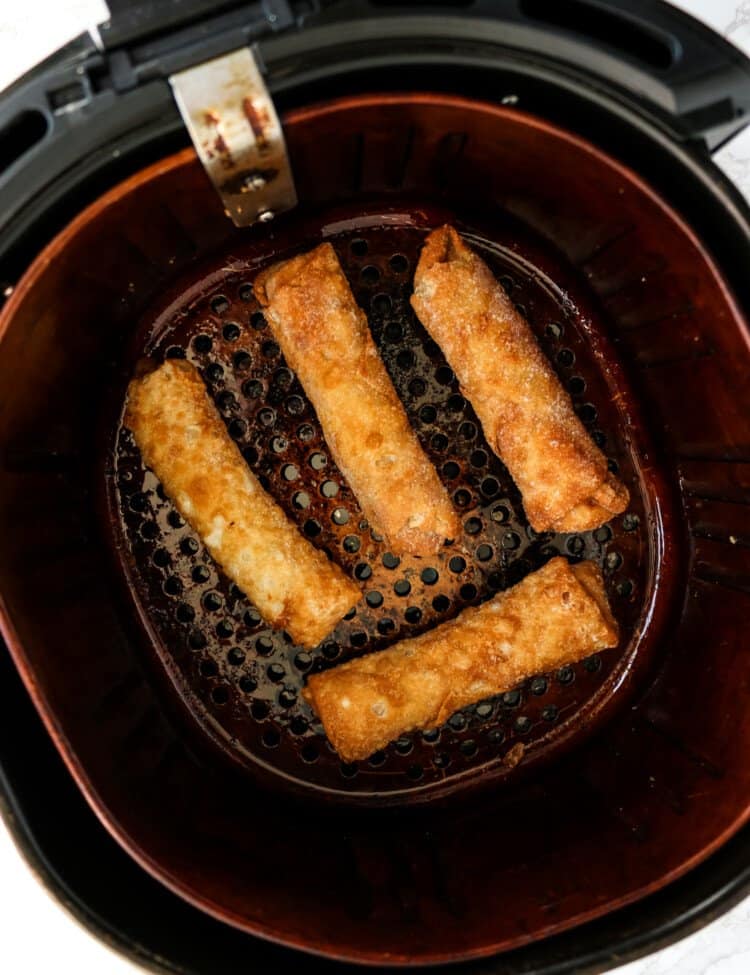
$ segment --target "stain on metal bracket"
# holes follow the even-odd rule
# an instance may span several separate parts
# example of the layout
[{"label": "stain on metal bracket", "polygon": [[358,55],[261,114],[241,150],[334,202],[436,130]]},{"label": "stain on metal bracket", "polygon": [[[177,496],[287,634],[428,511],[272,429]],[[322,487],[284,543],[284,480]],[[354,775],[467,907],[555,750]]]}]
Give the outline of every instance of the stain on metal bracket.
[{"label": "stain on metal bracket", "polygon": [[177,104],[203,166],[223,201],[226,213],[239,228],[271,220],[275,215],[296,205],[297,197],[282,129],[272,101],[252,52],[244,48],[172,75],[169,79]]}]

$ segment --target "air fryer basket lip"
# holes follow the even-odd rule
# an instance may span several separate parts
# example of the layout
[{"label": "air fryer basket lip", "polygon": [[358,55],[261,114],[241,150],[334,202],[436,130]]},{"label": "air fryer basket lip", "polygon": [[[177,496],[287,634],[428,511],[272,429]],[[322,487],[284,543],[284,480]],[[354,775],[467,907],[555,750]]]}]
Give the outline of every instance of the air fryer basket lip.
[{"label": "air fryer basket lip", "polygon": [[[112,813],[105,808],[96,787],[80,764],[48,704],[43,690],[35,680],[4,602],[0,596],[0,627],[39,714],[73,777],[103,824],[143,867],[184,898],[209,913],[268,939],[284,942],[284,933],[256,929],[243,918],[230,915],[226,908],[217,907],[197,891],[170,876],[142,849],[129,838]],[[88,207],[45,248],[24,275],[0,317],[0,342],[16,310],[34,287],[43,268],[59,254],[78,231],[96,217],[105,208],[123,197],[134,188],[156,176],[188,164],[194,160],[193,150],[184,150],[131,176]],[[617,161],[579,137],[535,117],[526,116],[527,123],[552,132],[559,138],[586,148],[602,162],[620,172],[670,218],[690,240],[722,289],[725,300],[738,320],[742,317],[732,294],[710,255],[684,219],[664,202],[642,179]],[[664,885],[686,872],[720,846],[747,821],[750,810],[746,810],[745,815],[683,866],[661,880]],[[360,105],[368,103],[368,99],[355,97],[292,111],[286,122],[311,118],[335,105]],[[427,94],[407,97],[429,101],[436,97],[460,107],[476,105],[476,100]],[[483,110],[503,116],[523,114],[514,110],[480,102]],[[467,952],[465,958],[486,956],[497,952],[497,946],[484,947],[475,953]],[[575,923],[607,913],[609,908],[603,906]],[[618,906],[640,899],[641,893],[618,901]],[[382,959],[358,956],[356,960],[375,963]],[[385,99],[395,104],[405,96],[391,95]],[[372,95],[369,101],[383,103],[383,97]],[[307,951],[323,950],[306,945]]]}]

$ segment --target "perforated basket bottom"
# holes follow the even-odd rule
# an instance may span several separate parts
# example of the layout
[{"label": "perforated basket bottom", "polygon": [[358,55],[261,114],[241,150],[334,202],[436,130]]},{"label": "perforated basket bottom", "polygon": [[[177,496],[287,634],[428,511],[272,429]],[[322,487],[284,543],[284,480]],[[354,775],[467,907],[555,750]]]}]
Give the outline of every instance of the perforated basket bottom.
[{"label": "perforated basket bottom", "polygon": [[[604,358],[611,355],[596,315],[556,260],[519,228],[502,225],[482,232],[457,224],[487,261],[528,320],[574,402],[579,415],[632,492],[629,512],[594,532],[572,535],[535,533],[527,524],[519,494],[505,468],[488,448],[478,422],[441,353],[416,320],[409,305],[413,274],[425,233],[447,217],[431,209],[414,208],[347,219],[295,218],[274,231],[250,235],[242,249],[216,257],[178,287],[141,323],[132,356],[186,357],[196,365],[251,469],[313,544],[324,549],[361,583],[366,597],[313,653],[294,646],[286,634],[269,629],[246,597],[217,568],[197,535],[186,525],[144,465],[128,431],[117,421],[108,476],[116,549],[146,625],[148,644],[169,673],[173,686],[213,740],[244,766],[273,771],[300,786],[355,796],[403,797],[430,794],[482,773],[509,774],[522,758],[549,753],[612,704],[638,649],[639,619],[649,595],[650,542],[642,478],[620,410],[629,398]],[[557,554],[596,561],[603,569],[610,603],[623,631],[620,647],[553,673],[535,676],[514,690],[458,712],[437,730],[407,734],[363,763],[341,763],[300,692],[308,675],[433,627],[516,582]],[[397,558],[369,527],[329,453],[314,412],[295,376],[287,367],[251,292],[257,270],[318,243],[323,237],[333,244],[415,430],[462,516],[463,535],[436,559]]]}]

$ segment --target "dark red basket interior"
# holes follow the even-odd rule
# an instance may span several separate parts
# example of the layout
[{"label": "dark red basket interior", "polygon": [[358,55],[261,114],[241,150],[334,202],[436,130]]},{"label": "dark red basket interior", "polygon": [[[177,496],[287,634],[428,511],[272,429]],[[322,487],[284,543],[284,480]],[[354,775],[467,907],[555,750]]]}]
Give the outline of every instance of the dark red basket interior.
[{"label": "dark red basket interior", "polygon": [[[683,222],[631,173],[583,142],[522,113],[439,95],[352,99],[297,112],[285,121],[303,212],[272,228],[240,234],[230,228],[192,153],[183,153],[134,176],[84,213],[33,266],[4,310],[0,371],[1,520],[0,583],[8,644],[60,749],[103,820],[140,861],[173,888],[225,920],[285,942],[351,959],[418,962],[485,954],[543,936],[644,895],[708,854],[745,820],[750,802],[747,623],[750,606],[750,534],[747,517],[750,453],[747,329],[710,258]],[[568,684],[553,676],[506,699],[425,741],[344,775],[294,696],[305,671],[327,663],[324,650],[299,667],[288,644],[275,639],[267,657],[250,610],[193,547],[124,439],[116,456],[107,453],[126,372],[142,350],[195,357],[252,464],[295,517],[320,524],[319,540],[351,566],[368,565],[383,601],[337,631],[335,659],[425,625],[535,566],[544,546],[601,559],[625,634],[622,649],[578,668]],[[437,376],[442,364],[405,309],[410,274],[389,263],[399,253],[411,267],[424,229],[447,216],[457,219],[512,287],[568,384],[577,403],[633,489],[632,519],[614,521],[611,538],[529,538],[512,485],[500,465],[471,455],[485,450],[470,411]],[[439,563],[435,592],[451,602],[442,610],[420,574],[384,564],[385,550],[359,523],[356,505],[330,464],[317,471],[311,456],[325,453],[311,411],[272,350],[242,286],[257,262],[314,243],[322,234],[334,240],[421,437],[454,492],[468,492],[467,515],[482,523],[463,537],[466,566],[454,573]],[[397,799],[405,784],[410,796],[435,800],[407,807]],[[251,714],[274,683],[270,714]],[[128,567],[136,602],[124,591],[120,561]],[[494,582],[476,550],[491,547]],[[109,473],[116,476],[107,507],[102,501]],[[314,430],[309,441],[299,437],[300,417]],[[318,749],[318,761],[303,762],[307,744]],[[349,512],[346,525],[330,518],[339,507]],[[296,717],[309,722],[298,736],[290,726]],[[274,410],[274,425],[264,426],[261,411]],[[393,590],[399,579],[410,583],[405,597]],[[194,629],[207,643],[189,650]],[[253,364],[244,376],[242,350]]]}]

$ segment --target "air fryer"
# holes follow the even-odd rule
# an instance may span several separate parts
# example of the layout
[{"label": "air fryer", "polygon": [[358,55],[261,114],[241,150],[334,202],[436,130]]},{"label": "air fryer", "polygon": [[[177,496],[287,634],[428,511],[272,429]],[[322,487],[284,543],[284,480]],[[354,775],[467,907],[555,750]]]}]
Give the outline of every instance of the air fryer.
[{"label": "air fryer", "polygon": [[[746,710],[750,446],[746,262],[748,209],[710,160],[710,152],[741,129],[750,103],[750,75],[744,57],[694,21],[661,3],[521,2],[405,6],[381,3],[200,5],[178,13],[169,5],[117,6],[95,43],[83,37],[6,92],[3,103],[3,271],[8,280],[0,353],[2,465],[0,579],[4,633],[12,658],[70,772],[106,827],[143,868],[194,906],[245,932],[332,958],[383,965],[455,962],[517,950],[643,901],[710,857],[744,826],[750,806]],[[431,626],[518,580],[553,554],[598,560],[624,634],[621,646],[461,712],[435,732],[408,734],[363,763],[340,763],[299,694],[307,674]],[[449,220],[482,252],[529,320],[589,429],[632,491],[629,511],[595,533],[538,537],[530,529],[508,472],[494,458],[447,365],[408,310],[409,283],[425,233]],[[463,516],[467,557],[415,564],[394,557],[367,525],[329,455],[313,410],[283,361],[251,293],[257,269],[322,240],[333,242],[416,431]],[[247,461],[307,536],[333,553],[367,591],[363,608],[311,654],[272,631],[210,560],[141,461],[121,418],[125,384],[142,357],[186,357],[196,363]],[[216,176],[217,145],[191,145],[173,97],[186,73],[249,46],[281,117],[295,190],[230,219],[238,183]],[[242,206],[276,169],[243,184]]]}]

